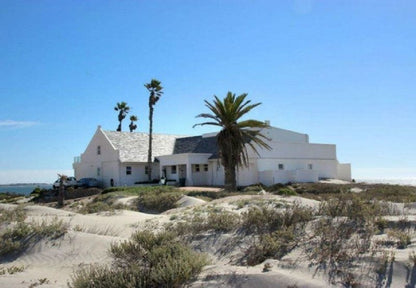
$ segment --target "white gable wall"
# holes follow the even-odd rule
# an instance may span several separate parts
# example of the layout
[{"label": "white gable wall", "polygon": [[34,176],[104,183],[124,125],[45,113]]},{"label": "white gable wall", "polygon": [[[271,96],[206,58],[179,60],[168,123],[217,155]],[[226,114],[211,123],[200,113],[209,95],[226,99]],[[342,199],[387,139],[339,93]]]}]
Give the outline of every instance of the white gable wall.
[{"label": "white gable wall", "polygon": [[[74,163],[74,171],[76,179],[85,178],[95,178],[102,182],[104,186],[110,186],[110,179],[113,179],[115,183],[119,183],[119,159],[118,151],[115,150],[102,131],[99,126],[87,147],[84,153],[81,154],[81,158],[79,163]],[[100,146],[100,154],[97,153],[98,146]],[[99,167],[100,171],[96,171]],[[98,176],[98,172],[100,172]]]},{"label": "white gable wall", "polygon": [[279,142],[294,143],[308,143],[309,141],[309,136],[306,134],[304,134],[288,130],[278,128],[274,127],[268,127],[270,128],[265,128],[261,130],[261,134],[262,134],[267,137],[273,141]]}]

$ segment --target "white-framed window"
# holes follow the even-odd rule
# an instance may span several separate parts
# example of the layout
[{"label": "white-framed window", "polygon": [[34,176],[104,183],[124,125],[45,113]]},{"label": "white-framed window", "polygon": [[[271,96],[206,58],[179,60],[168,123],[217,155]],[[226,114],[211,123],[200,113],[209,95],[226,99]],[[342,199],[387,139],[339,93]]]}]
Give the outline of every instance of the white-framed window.
[{"label": "white-framed window", "polygon": [[97,177],[99,177],[101,173],[101,168],[97,167]]},{"label": "white-framed window", "polygon": [[278,165],[278,170],[284,170],[284,164],[280,163]]},{"label": "white-framed window", "polygon": [[200,172],[200,165],[199,164],[195,164],[194,166],[195,172]]},{"label": "white-framed window", "polygon": [[126,175],[131,175],[132,173],[132,167],[130,166],[126,166]]},{"label": "white-framed window", "polygon": [[309,163],[308,165],[308,169],[311,170],[313,169],[313,164]]},{"label": "white-framed window", "polygon": [[97,155],[101,155],[101,147],[99,144],[97,147]]},{"label": "white-framed window", "polygon": [[207,172],[208,170],[208,164],[204,164],[204,171]]},{"label": "white-framed window", "polygon": [[149,173],[149,166],[146,165],[145,168],[145,174],[148,175]]},{"label": "white-framed window", "polygon": [[171,174],[176,174],[177,172],[177,168],[174,164],[174,166],[171,166]]}]

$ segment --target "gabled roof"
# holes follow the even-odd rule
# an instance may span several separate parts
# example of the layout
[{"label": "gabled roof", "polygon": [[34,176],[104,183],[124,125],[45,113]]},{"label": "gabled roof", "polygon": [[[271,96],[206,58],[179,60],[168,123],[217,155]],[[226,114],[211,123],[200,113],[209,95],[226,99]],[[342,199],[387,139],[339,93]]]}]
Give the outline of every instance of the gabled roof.
[{"label": "gabled roof", "polygon": [[[134,133],[126,132],[106,131],[102,130],[103,133],[116,150],[120,150],[120,162],[147,162],[148,146],[149,137],[147,133],[135,132]],[[152,149],[152,157],[154,158],[158,156],[172,154],[175,146],[175,141],[178,137],[182,137],[184,136],[160,134],[153,134]]]}]

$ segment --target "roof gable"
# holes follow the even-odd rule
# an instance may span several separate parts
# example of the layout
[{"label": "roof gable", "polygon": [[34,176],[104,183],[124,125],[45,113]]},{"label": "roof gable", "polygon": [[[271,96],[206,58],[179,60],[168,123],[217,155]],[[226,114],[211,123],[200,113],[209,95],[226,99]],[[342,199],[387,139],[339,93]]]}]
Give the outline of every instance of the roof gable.
[{"label": "roof gable", "polygon": [[[149,136],[147,133],[135,132],[134,133],[128,132],[103,131],[103,133],[115,149],[119,151],[119,158],[121,162],[147,162]],[[153,158],[158,156],[172,154],[174,150],[175,142],[176,138],[181,137],[176,135],[156,134],[152,134],[152,154]]]}]

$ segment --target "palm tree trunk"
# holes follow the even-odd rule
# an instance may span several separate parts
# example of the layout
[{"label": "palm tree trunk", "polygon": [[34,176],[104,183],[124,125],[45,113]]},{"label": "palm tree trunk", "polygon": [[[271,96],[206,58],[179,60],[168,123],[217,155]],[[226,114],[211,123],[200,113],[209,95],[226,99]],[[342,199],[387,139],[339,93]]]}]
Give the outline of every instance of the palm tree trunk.
[{"label": "palm tree trunk", "polygon": [[235,191],[237,190],[236,179],[236,171],[234,167],[235,166],[230,166],[226,165],[229,167],[224,167],[225,177],[225,190],[230,192]]},{"label": "palm tree trunk", "polygon": [[149,146],[147,163],[148,165],[148,181],[151,182],[152,178],[152,140],[153,122],[153,107],[150,103],[149,106]]},{"label": "palm tree trunk", "polygon": [[63,181],[60,181],[60,183],[58,195],[58,205],[59,207],[63,207],[64,205],[64,186]]}]

